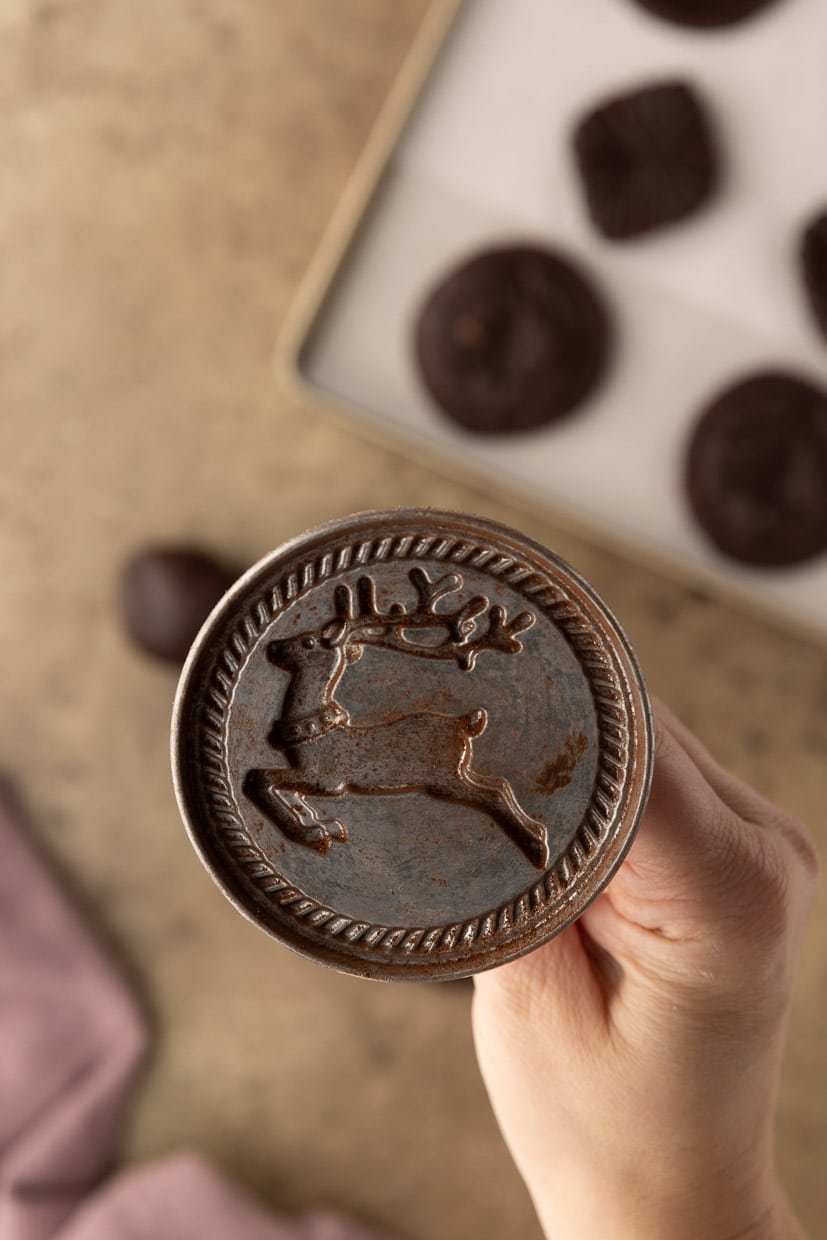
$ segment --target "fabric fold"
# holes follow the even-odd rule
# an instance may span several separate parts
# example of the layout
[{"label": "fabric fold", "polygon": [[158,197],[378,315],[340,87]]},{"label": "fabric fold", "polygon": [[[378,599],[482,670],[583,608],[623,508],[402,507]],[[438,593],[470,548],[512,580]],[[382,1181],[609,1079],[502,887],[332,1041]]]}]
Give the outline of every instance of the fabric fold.
[{"label": "fabric fold", "polygon": [[0,1078],[0,1237],[4,1240],[49,1240],[107,1168],[135,1071],[145,1051],[148,1039],[145,1022],[133,997],[28,841],[7,804],[0,803]]},{"label": "fabric fold", "polygon": [[231,1240],[380,1240],[376,1236],[337,1216],[319,1211],[295,1218],[277,1217],[253,1202],[206,1160],[191,1154],[180,1154],[144,1166],[115,1178],[81,1207],[67,1228],[60,1232],[59,1240]]},{"label": "fabric fold", "polygon": [[134,997],[32,846],[8,804],[0,798],[0,1240],[380,1240],[379,1236],[333,1214],[317,1212],[294,1218],[276,1216],[253,1202],[206,1160],[190,1154],[175,1155],[104,1180],[137,1071],[148,1044],[147,1024]]}]

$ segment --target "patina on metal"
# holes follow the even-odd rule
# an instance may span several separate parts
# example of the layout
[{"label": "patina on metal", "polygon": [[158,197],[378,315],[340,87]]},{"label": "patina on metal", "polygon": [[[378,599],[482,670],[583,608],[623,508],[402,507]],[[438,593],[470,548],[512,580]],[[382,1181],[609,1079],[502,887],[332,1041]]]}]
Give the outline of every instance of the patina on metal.
[{"label": "patina on metal", "polygon": [[192,841],[217,883],[239,910],[289,947],[347,972],[386,980],[458,978],[498,965],[536,947],[573,921],[610,880],[630,844],[648,794],[652,762],[651,717],[641,672],[621,628],[591,588],[565,562],[519,533],[479,518],[424,509],[358,514],[303,535],[271,554],[237,582],[204,626],[181,676],[173,722],[173,769],[179,804]]}]

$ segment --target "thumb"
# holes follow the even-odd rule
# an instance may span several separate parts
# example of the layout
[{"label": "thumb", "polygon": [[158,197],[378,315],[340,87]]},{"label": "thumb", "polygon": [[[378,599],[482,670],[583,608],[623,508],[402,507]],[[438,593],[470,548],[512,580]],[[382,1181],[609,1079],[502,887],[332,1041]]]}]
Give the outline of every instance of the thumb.
[{"label": "thumb", "polygon": [[804,829],[719,769],[698,743],[661,705],[655,711],[656,759],[651,795],[636,839],[615,880],[581,918],[584,931],[632,977],[670,980],[712,992],[783,995],[790,983],[814,890],[813,876],[801,862],[806,841]]},{"label": "thumb", "polygon": [[636,838],[623,866],[608,890],[609,902],[630,921],[677,938],[697,933],[702,926],[717,935],[722,926],[738,920],[776,876],[764,833],[753,823],[737,814],[716,790],[684,744],[679,726],[661,705],[655,711],[655,766],[650,798]]}]

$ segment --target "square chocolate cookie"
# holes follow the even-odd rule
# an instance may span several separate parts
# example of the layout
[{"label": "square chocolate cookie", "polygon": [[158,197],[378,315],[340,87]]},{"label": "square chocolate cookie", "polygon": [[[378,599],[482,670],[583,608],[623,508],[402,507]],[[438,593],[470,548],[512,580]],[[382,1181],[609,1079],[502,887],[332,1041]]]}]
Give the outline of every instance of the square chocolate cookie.
[{"label": "square chocolate cookie", "polygon": [[695,90],[681,81],[672,81],[639,89],[611,99],[587,114],[578,124],[572,141],[590,215],[599,232],[614,241],[632,238],[676,222],[697,210],[713,195],[719,181],[719,166],[710,123]]}]

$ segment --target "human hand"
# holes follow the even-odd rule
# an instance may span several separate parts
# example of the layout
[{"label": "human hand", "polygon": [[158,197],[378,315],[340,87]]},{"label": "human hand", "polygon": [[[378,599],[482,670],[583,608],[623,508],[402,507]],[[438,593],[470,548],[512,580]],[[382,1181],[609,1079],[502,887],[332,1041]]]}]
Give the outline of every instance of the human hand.
[{"label": "human hand", "polygon": [[698,741],[661,706],[656,711],[656,762],[651,796],[635,842],[613,882],[573,925],[536,952],[476,978],[473,1020],[478,1059],[500,1127],[550,1240],[791,1240],[803,1234],[778,1184],[773,1161],[773,1125],[787,1014],[799,950],[817,882],[818,860],[807,829],[718,766]]}]

